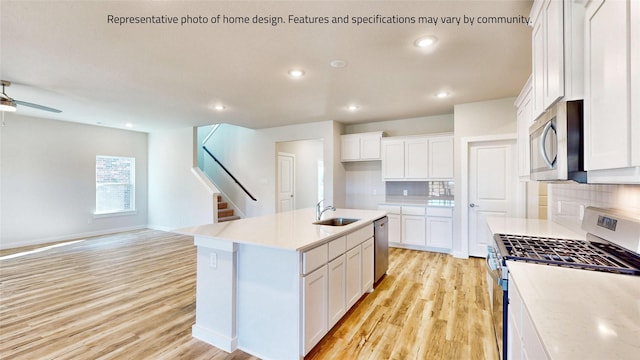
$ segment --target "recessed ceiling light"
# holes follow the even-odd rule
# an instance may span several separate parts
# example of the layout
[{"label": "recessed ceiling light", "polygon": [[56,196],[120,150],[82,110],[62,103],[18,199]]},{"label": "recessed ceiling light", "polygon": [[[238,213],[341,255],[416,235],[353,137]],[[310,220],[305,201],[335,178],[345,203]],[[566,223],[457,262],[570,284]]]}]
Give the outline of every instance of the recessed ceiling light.
[{"label": "recessed ceiling light", "polygon": [[360,106],[353,104],[351,105],[350,105],[346,108],[350,111],[356,111],[360,109]]},{"label": "recessed ceiling light", "polygon": [[131,123],[127,123],[124,125],[128,128],[132,128],[135,126]]},{"label": "recessed ceiling light", "polygon": [[330,66],[334,68],[342,68],[346,67],[347,63],[346,61],[337,59],[330,62]]},{"label": "recessed ceiling light", "polygon": [[437,38],[433,36],[426,36],[424,37],[418,38],[414,43],[415,46],[421,48],[425,48],[429,47],[434,44],[437,40]]},{"label": "recessed ceiling light", "polygon": [[223,105],[215,105],[214,109],[218,111],[223,111],[225,108],[225,106]]},{"label": "recessed ceiling light", "polygon": [[440,92],[438,92],[435,96],[438,98],[445,98],[449,96],[450,94],[448,92],[442,91]]},{"label": "recessed ceiling light", "polygon": [[289,70],[288,74],[292,77],[295,78],[299,78],[303,76],[305,74],[303,70],[297,69],[291,69],[293,70]]}]

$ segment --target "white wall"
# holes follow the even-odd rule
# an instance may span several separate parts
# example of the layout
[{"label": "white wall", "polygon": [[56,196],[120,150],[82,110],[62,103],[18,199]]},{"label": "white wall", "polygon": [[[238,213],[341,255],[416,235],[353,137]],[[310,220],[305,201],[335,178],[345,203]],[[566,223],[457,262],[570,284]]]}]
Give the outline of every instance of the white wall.
[{"label": "white wall", "polygon": [[288,141],[319,139],[323,140],[323,156],[325,168],[324,185],[325,199],[327,204],[332,204],[339,207],[344,207],[344,170],[339,162],[339,136],[335,142],[335,133],[339,134],[342,130],[341,125],[332,121],[323,121],[314,123],[271,128],[256,130],[224,124],[220,127],[209,142],[208,148],[251,193],[258,201],[253,201],[225,174],[218,167],[209,157],[205,157],[205,169],[218,169],[213,180],[244,216],[250,217],[275,213],[276,205],[276,143]]},{"label": "white wall", "polygon": [[[0,247],[9,248],[101,234],[122,230],[146,227],[147,221],[147,134],[138,132],[22,116],[5,112],[6,127],[0,127]],[[108,155],[134,157],[136,161],[136,213],[132,215],[94,218],[95,202],[95,155]]]},{"label": "white wall", "polygon": [[181,128],[181,129],[156,132],[149,134],[149,212],[148,223],[151,228],[167,230],[210,223],[214,222],[214,212],[217,208],[216,200],[210,190],[201,183],[191,170],[195,162],[194,146],[195,136],[193,128]]},{"label": "white wall", "polygon": [[304,140],[281,142],[276,143],[276,151],[295,155],[295,200],[294,209],[300,209],[315,206],[318,201],[318,190],[319,162],[323,162],[323,141],[318,139],[312,140]]},{"label": "white wall", "polygon": [[462,232],[467,230],[462,228],[462,212],[467,210],[466,204],[463,204],[461,198],[458,194],[462,193],[463,180],[461,176],[462,157],[463,157],[462,151],[467,151],[461,148],[462,139],[466,137],[475,137],[491,135],[512,134],[516,134],[516,108],[514,107],[515,97],[495,100],[487,101],[456,105],[454,107],[454,175],[457,191],[456,191],[454,215],[454,235],[453,254],[460,256],[464,256],[462,242]]}]

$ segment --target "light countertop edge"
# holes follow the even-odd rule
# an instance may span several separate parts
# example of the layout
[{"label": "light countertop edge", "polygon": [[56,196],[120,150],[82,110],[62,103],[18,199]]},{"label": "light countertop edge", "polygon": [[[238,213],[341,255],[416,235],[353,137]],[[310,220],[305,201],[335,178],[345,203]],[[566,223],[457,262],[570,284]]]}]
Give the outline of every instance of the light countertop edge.
[{"label": "light countertop edge", "polygon": [[360,219],[352,224],[341,226],[335,226],[315,225],[315,208],[302,209],[214,224],[209,224],[178,229],[172,232],[193,236],[200,245],[205,244],[210,239],[212,243],[221,241],[269,247],[295,251],[305,251],[373,223],[377,219],[384,217],[388,213],[379,210],[338,209],[334,211],[324,212],[323,219],[339,217]]}]

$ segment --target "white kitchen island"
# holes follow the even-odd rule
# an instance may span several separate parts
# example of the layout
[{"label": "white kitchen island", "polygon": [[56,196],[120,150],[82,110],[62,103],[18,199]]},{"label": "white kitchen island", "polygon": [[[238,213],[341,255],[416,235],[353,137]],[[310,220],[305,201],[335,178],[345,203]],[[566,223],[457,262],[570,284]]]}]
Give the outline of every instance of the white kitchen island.
[{"label": "white kitchen island", "polygon": [[271,215],[181,229],[177,232],[194,236],[197,253],[196,322],[192,329],[193,336],[228,352],[238,349],[264,359],[302,359],[364,292],[373,290],[373,221],[387,215],[382,211],[342,209],[325,213],[323,218],[342,217],[360,219],[354,223],[343,226],[314,225],[315,209],[309,208]]}]

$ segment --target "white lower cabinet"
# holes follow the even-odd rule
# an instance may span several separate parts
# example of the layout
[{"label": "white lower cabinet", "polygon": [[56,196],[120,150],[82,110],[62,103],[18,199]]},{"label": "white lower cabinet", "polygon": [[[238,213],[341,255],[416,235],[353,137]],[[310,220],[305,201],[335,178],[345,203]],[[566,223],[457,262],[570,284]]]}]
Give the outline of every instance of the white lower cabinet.
[{"label": "white lower cabinet", "polygon": [[388,211],[387,216],[389,220],[388,235],[389,245],[393,247],[404,247],[414,249],[449,253],[453,246],[453,208],[449,207],[384,205],[379,205],[378,210]]},{"label": "white lower cabinet", "polygon": [[437,217],[427,216],[426,221],[426,226],[427,232],[426,236],[427,242],[427,246],[439,248],[450,249],[452,248],[452,232],[453,228],[452,224],[453,220],[449,217]]},{"label": "white lower cabinet", "polygon": [[306,355],[346,313],[360,298],[364,293],[373,289],[374,271],[374,253],[373,226],[358,229],[346,235],[301,253],[301,262],[303,307],[304,355]]},{"label": "white lower cabinet", "polygon": [[361,284],[362,278],[362,257],[361,246],[357,246],[346,253],[346,298],[347,308],[351,308],[355,304],[362,294],[362,288]]},{"label": "white lower cabinet", "polygon": [[549,359],[535,328],[535,326],[528,312],[515,283],[510,278],[509,283],[509,299],[508,322],[508,343],[507,358],[510,360],[517,360],[521,359],[532,360],[545,360]]},{"label": "white lower cabinet", "polygon": [[343,254],[328,263],[328,327],[329,329],[335,325],[342,317],[346,312],[346,255]]},{"label": "white lower cabinet", "polygon": [[426,245],[426,219],[424,215],[402,215],[402,239],[401,244],[424,246]]},{"label": "white lower cabinet", "polygon": [[328,292],[327,269],[326,264],[303,278],[304,317],[304,346],[305,354],[312,349],[320,340],[324,336],[328,330],[327,323],[327,296]]}]

